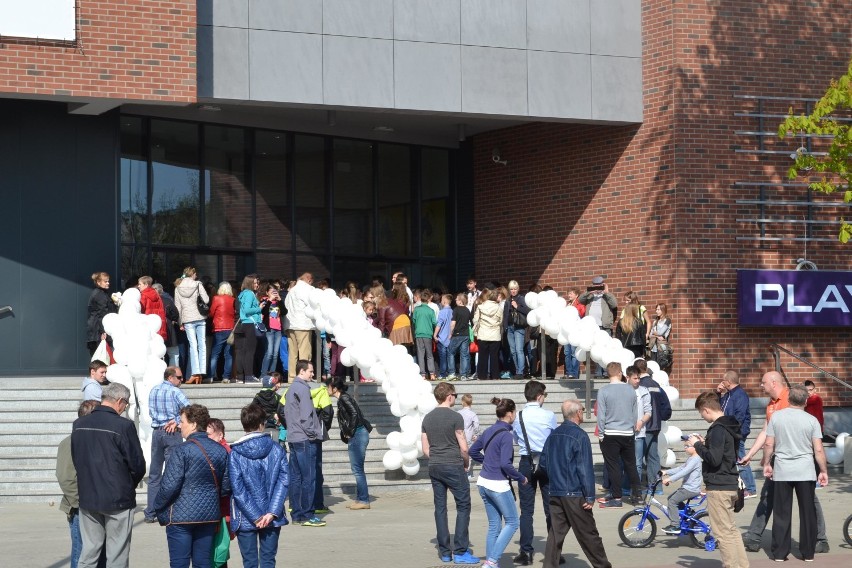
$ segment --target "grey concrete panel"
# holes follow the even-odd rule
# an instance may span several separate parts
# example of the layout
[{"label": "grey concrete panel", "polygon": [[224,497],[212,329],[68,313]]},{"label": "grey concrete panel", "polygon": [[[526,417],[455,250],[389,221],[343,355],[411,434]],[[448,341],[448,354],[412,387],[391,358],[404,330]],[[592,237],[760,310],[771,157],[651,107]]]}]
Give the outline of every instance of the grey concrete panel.
[{"label": "grey concrete panel", "polygon": [[323,92],[324,104],[337,105],[393,108],[393,41],[376,39],[355,38],[334,36],[323,36]]},{"label": "grey concrete panel", "polygon": [[606,2],[596,1],[591,1],[591,54],[612,55],[631,57],[641,57],[642,52],[641,37],[641,0],[607,0]]},{"label": "grey concrete panel", "polygon": [[430,43],[397,41],[394,45],[394,72],[395,104],[396,108],[461,112],[461,46]]},{"label": "grey concrete panel", "polygon": [[571,118],[590,119],[592,114],[591,95],[591,56],[586,54],[571,54],[537,51],[528,51],[528,81],[529,115],[537,117]]},{"label": "grey concrete panel", "polygon": [[462,112],[515,115],[526,115],[528,111],[527,98],[527,72],[526,51],[509,49],[466,46],[462,46]]},{"label": "grey concrete panel", "polygon": [[591,55],[592,90],[592,118],[596,120],[604,120],[624,122],[641,122],[643,115],[642,82],[642,59]]},{"label": "grey concrete panel", "polygon": [[323,0],[323,34],[372,38],[393,39],[393,0]]},{"label": "grey concrete panel", "polygon": [[527,47],[526,28],[526,0],[464,0],[461,4],[461,41],[463,45],[516,48],[523,49]]},{"label": "grey concrete panel", "polygon": [[322,35],[260,30],[250,30],[249,43],[250,81],[249,95],[252,100],[322,104],[323,100],[322,77]]},{"label": "grey concrete panel", "polygon": [[579,53],[589,53],[591,46],[590,8],[589,4],[590,0],[527,0],[527,47],[532,50],[537,50]]},{"label": "grey concrete panel", "polygon": [[248,99],[249,91],[248,29],[220,27],[199,28],[199,36],[209,36],[209,47],[206,40],[199,41],[198,64],[198,73],[199,95],[227,99]]},{"label": "grey concrete panel", "polygon": [[460,43],[461,34],[460,27],[460,8],[461,0],[394,0],[394,38],[398,40],[417,41],[456,44]]},{"label": "grey concrete panel", "polygon": [[312,33],[322,33],[322,20],[323,4],[321,0],[248,0],[249,20],[249,27],[253,29],[288,31]]},{"label": "grey concrete panel", "polygon": [[197,21],[198,25],[209,25],[229,27],[237,27],[244,28],[248,27],[248,17],[249,7],[246,0],[204,0],[197,3]]}]

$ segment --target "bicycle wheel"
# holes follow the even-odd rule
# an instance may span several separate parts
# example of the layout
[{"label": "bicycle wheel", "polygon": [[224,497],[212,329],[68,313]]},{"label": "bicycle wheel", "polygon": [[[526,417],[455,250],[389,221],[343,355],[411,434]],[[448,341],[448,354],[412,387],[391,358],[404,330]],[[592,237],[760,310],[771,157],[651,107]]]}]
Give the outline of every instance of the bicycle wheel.
[{"label": "bicycle wheel", "polygon": [[[703,549],[705,548],[705,540],[711,533],[709,519],[709,515],[706,511],[702,511],[692,517],[693,518],[689,522],[690,529],[698,529],[698,532],[689,532],[690,539],[693,545],[698,548]],[[706,532],[703,531],[701,526],[695,521],[700,520],[709,527]]]},{"label": "bicycle wheel", "polygon": [[852,514],[845,520],[843,527],[843,536],[847,544],[852,545]]},{"label": "bicycle wheel", "polygon": [[644,513],[644,510],[634,510],[624,515],[619,522],[618,531],[620,537],[623,543],[632,548],[638,548],[647,547],[654,540],[656,533],[656,525],[654,520],[649,516],[645,518],[644,524],[640,527]]}]

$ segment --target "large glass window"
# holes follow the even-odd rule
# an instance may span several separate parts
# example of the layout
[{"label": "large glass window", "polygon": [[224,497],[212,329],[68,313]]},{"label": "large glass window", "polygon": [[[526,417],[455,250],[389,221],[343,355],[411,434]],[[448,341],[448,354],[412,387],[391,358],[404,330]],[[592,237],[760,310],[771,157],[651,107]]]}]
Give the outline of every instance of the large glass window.
[{"label": "large glass window", "polygon": [[148,176],[147,147],[144,122],[141,118],[131,117],[121,117],[121,137],[120,192],[121,240],[125,243],[148,243]]},{"label": "large glass window", "polygon": [[449,196],[450,192],[449,153],[445,150],[423,148],[421,155],[421,237],[422,256],[443,258],[448,256],[449,228]]},{"label": "large glass window", "polygon": [[254,180],[256,195],[256,228],[258,248],[290,250],[292,246],[291,230],[292,222],[288,190],[287,151],[286,136],[281,132],[259,131],[255,133],[254,166]]},{"label": "large glass window", "polygon": [[200,186],[198,139],[198,124],[159,120],[151,120],[151,153],[153,176],[153,189],[151,202],[152,220],[151,243],[160,244],[199,245],[200,214],[199,205]]},{"label": "large glass window", "polygon": [[205,213],[206,245],[216,247],[239,248],[248,248],[252,246],[252,195],[246,183],[246,175],[244,129],[218,126],[205,126],[204,134],[205,148],[204,156],[205,196]]},{"label": "large glass window", "polygon": [[329,213],[327,207],[325,180],[325,140],[319,136],[295,136],[294,150],[295,206],[298,212],[296,216],[296,251],[326,251],[328,247],[328,225]]},{"label": "large glass window", "polygon": [[378,234],[379,252],[387,256],[407,256],[413,254],[413,240],[414,236],[413,223],[411,173],[411,149],[407,146],[384,144],[378,144],[378,198],[379,220]]},{"label": "large glass window", "polygon": [[334,245],[335,253],[350,253],[370,254],[374,253],[373,238],[373,220],[374,216],[372,143],[368,142],[342,139],[334,139]]}]

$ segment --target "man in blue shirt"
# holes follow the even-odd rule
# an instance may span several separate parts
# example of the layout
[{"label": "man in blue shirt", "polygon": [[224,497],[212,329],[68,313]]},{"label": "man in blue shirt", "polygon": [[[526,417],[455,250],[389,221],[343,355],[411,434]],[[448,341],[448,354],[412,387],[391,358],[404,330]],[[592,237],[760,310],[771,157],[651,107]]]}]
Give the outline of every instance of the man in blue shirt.
[{"label": "man in blue shirt", "polygon": [[513,425],[514,437],[519,446],[520,460],[518,470],[530,482],[518,487],[521,514],[520,519],[520,553],[512,559],[517,565],[531,565],[534,549],[532,544],[534,535],[533,526],[533,517],[535,505],[536,488],[540,488],[548,533],[551,525],[549,509],[549,497],[547,480],[537,480],[532,473],[547,438],[557,425],[555,414],[542,408],[546,395],[546,385],[539,381],[531,380],[526,383],[524,394],[527,402],[523,410],[518,413],[518,418]]},{"label": "man in blue shirt", "polygon": [[[721,396],[721,405],[724,415],[733,417],[740,423],[741,433],[737,454],[738,459],[742,459],[745,455],[745,441],[750,433],[750,399],[747,393],[739,386],[740,380],[738,373],[733,370],[729,370],[724,375],[717,389]],[[752,498],[756,496],[756,484],[750,465],[739,466],[739,474],[745,485],[745,498]]]},{"label": "man in blue shirt", "polygon": [[182,439],[178,426],[180,422],[180,409],[190,405],[189,401],[179,388],[184,376],[179,367],[169,366],[164,373],[164,381],[153,388],[148,396],[149,412],[152,422],[153,433],[151,451],[151,461],[148,478],[148,504],[144,512],[144,519],[146,523],[153,523],[157,521],[153,505],[158,493],[164,466],[174,447],[182,443]]},{"label": "man in blue shirt", "polygon": [[579,425],[583,422],[584,407],[578,399],[564,401],[561,408],[564,422],[551,433],[544,444],[540,466],[548,472],[550,497],[549,502],[552,529],[548,533],[544,564],[544,568],[556,568],[562,561],[561,552],[565,537],[572,527],[579,543],[589,562],[593,568],[611,568],[593,516],[593,509],[595,498],[595,481],[593,468],[591,444],[588,435]]}]

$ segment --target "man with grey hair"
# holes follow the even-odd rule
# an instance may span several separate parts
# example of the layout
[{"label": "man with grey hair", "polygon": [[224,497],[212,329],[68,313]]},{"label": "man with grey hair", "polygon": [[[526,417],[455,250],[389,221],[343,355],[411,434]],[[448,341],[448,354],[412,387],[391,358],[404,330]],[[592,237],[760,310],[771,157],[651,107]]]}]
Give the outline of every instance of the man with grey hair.
[{"label": "man with grey hair", "polygon": [[551,522],[551,529],[548,533],[544,563],[544,568],[557,568],[560,563],[563,543],[566,535],[573,528],[576,537],[590,564],[595,568],[611,568],[592,514],[595,500],[595,483],[591,445],[588,435],[580,426],[583,421],[584,406],[579,400],[569,399],[562,403],[563,424],[553,430],[545,442],[540,459],[540,467],[546,471],[549,479],[549,502]]},{"label": "man with grey hair", "polygon": [[101,405],[95,408],[90,415],[80,417],[74,422],[71,438],[71,451],[74,466],[76,470],[79,495],[80,530],[82,538],[82,550],[78,567],[95,568],[102,550],[106,548],[107,565],[111,567],[128,567],[133,518],[136,502],[135,489],[144,476],[146,464],[136,430],[132,421],[121,416],[129,404],[130,391],[124,384],[112,383],[103,389]]},{"label": "man with grey hair", "polygon": [[[804,560],[813,561],[817,539],[817,523],[816,510],[813,504],[815,496],[815,480],[823,487],[828,483],[826,459],[822,442],[822,432],[818,420],[804,411],[808,396],[806,388],[800,384],[789,389],[789,407],[775,412],[766,429],[766,440],[764,450],[764,477],[773,480],[774,490],[772,540],[771,551],[775,561],[787,560],[791,545],[791,529],[792,499],[794,490],[798,501],[800,531],[798,541]],[[813,465],[815,460],[820,471],[818,476]]]}]

